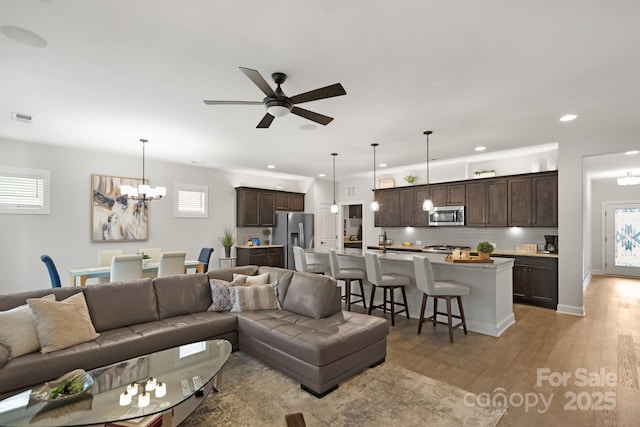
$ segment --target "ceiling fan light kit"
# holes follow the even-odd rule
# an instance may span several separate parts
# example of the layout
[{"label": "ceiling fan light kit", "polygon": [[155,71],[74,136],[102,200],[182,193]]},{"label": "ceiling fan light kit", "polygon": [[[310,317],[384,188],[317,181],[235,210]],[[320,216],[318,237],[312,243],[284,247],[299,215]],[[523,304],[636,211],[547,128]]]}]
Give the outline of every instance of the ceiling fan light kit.
[{"label": "ceiling fan light kit", "polygon": [[277,86],[274,91],[258,71],[240,66],[240,70],[267,96],[261,102],[257,101],[226,101],[206,100],[202,101],[207,105],[264,105],[267,111],[266,115],[262,119],[258,124],[256,128],[269,128],[275,117],[281,117],[291,113],[320,124],[326,125],[331,122],[334,118],[295,106],[297,104],[339,96],[346,95],[346,92],[340,83],[335,84],[296,95],[292,97],[287,97],[282,90],[281,86],[286,80],[286,74],[279,72],[273,73],[272,77]]}]

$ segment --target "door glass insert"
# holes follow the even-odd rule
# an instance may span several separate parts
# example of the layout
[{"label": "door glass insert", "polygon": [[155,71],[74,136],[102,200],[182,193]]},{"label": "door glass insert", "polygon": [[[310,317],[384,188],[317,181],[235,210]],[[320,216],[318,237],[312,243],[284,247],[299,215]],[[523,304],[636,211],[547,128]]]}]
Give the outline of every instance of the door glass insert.
[{"label": "door glass insert", "polygon": [[615,255],[614,260],[615,266],[634,267],[640,267],[640,208],[616,208],[614,211],[615,245]]}]

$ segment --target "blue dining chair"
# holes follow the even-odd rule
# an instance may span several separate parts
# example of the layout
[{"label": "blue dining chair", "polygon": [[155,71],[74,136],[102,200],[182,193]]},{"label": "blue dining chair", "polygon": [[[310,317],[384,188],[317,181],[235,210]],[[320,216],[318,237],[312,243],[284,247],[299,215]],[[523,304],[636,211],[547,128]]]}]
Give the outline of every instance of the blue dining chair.
[{"label": "blue dining chair", "polygon": [[200,252],[198,259],[199,262],[204,264],[203,272],[206,273],[208,270],[209,261],[214,249],[212,248],[203,247]]},{"label": "blue dining chair", "polygon": [[55,265],[51,257],[47,255],[41,255],[41,259],[47,267],[49,275],[51,280],[52,288],[57,288],[61,287],[61,283],[59,275]]}]

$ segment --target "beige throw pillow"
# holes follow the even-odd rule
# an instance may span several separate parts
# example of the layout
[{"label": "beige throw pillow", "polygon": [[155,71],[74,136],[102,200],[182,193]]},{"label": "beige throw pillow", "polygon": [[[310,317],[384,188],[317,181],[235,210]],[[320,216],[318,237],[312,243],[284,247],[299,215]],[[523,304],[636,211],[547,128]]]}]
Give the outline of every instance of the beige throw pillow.
[{"label": "beige throw pillow", "polygon": [[[10,358],[14,358],[40,350],[40,343],[32,316],[32,311],[27,304],[25,304],[9,310],[0,312],[0,343],[8,350]],[[55,297],[52,293],[39,299],[42,300],[55,301]]]},{"label": "beige throw pillow", "polygon": [[279,309],[277,297],[276,288],[274,285],[267,284],[269,285],[262,285],[234,287],[229,288],[232,304],[231,312],[253,311],[271,309]]},{"label": "beige throw pillow", "polygon": [[235,280],[240,277],[246,277],[246,286],[260,285],[264,285],[269,284],[270,275],[269,273],[259,274],[261,275],[250,276],[234,273],[232,278]]},{"label": "beige throw pillow", "polygon": [[100,334],[96,333],[90,317],[83,293],[78,293],[60,302],[35,299],[27,299],[27,302],[33,313],[33,317],[40,343],[42,353],[47,353],[62,349],[98,338]]}]

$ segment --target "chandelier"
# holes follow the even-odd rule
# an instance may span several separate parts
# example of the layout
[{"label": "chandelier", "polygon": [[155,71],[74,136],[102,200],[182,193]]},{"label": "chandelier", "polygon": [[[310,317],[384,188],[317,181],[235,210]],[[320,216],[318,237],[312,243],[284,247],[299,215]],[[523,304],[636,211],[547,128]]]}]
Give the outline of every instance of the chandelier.
[{"label": "chandelier", "polygon": [[143,148],[142,165],[142,183],[136,187],[128,185],[122,185],[120,189],[121,194],[129,199],[139,201],[150,201],[159,199],[166,195],[166,187],[159,187],[153,188],[146,184],[145,175],[145,144],[149,141],[145,139],[140,139]]}]

